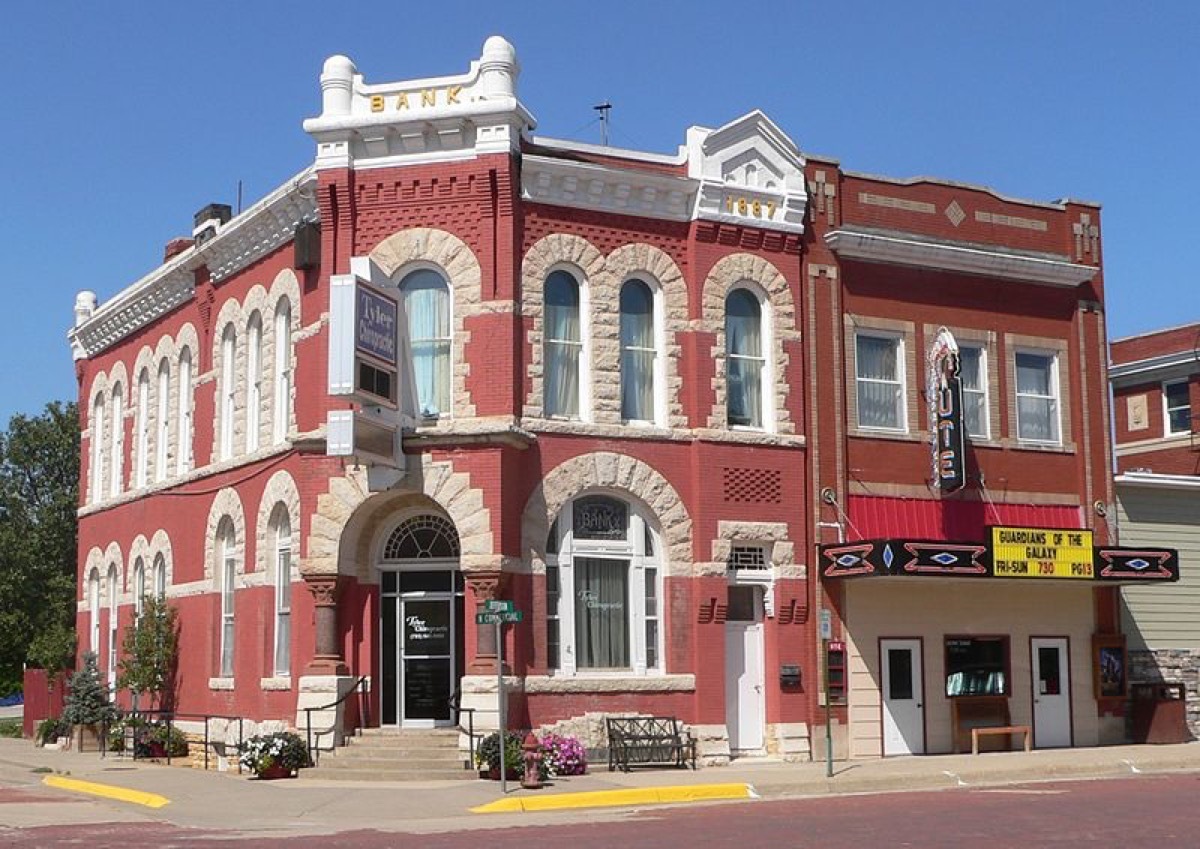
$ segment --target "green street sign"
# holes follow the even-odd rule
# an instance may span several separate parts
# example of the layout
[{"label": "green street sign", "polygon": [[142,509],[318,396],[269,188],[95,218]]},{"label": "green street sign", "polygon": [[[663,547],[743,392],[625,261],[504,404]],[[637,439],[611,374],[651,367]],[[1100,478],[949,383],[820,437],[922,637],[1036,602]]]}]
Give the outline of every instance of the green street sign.
[{"label": "green street sign", "polygon": [[510,600],[493,600],[484,601],[484,612],[491,613],[512,612],[514,608],[514,602]]},{"label": "green street sign", "polygon": [[477,625],[511,624],[523,621],[523,611],[510,610],[491,613],[485,612],[475,614],[475,621]]}]

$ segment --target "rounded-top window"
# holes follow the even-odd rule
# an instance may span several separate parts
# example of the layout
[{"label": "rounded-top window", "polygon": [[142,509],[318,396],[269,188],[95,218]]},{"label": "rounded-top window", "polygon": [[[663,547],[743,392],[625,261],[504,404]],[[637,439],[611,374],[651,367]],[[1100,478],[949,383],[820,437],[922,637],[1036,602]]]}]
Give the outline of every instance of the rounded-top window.
[{"label": "rounded-top window", "polygon": [[546,278],[544,294],[544,408],[546,416],[578,417],[580,410],[580,375],[582,344],[580,293],[578,282],[567,271],[557,270]]},{"label": "rounded-top window", "polygon": [[432,559],[450,559],[459,557],[460,549],[458,535],[452,523],[443,517],[435,515],[423,515],[410,518],[401,523],[390,535],[384,546],[384,560]]},{"label": "rounded-top window", "polygon": [[762,323],[762,306],[755,294],[744,288],[736,288],[727,295],[725,325],[726,337],[727,417],[730,425],[759,428],[763,427],[763,372],[766,363]]},{"label": "rounded-top window", "polygon": [[446,414],[450,411],[451,349],[450,302],[449,288],[441,273],[430,269],[418,269],[406,275],[400,285],[407,314],[413,373],[420,415],[431,418]]}]

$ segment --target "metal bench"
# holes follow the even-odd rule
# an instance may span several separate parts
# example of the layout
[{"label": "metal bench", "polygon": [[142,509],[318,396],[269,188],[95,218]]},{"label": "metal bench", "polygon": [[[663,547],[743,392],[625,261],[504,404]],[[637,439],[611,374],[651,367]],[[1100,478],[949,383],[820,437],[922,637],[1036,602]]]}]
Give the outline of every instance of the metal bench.
[{"label": "metal bench", "polygon": [[1027,753],[1031,751],[1031,727],[1027,725],[1012,725],[1008,726],[978,727],[971,728],[972,748],[972,754],[979,755],[979,737],[987,735],[1003,735],[1009,737],[1015,734],[1023,734],[1024,749]]},{"label": "metal bench", "polygon": [[631,766],[669,766],[696,769],[696,741],[675,717],[627,717],[606,717],[606,724],[609,746],[609,772],[617,768],[627,773]]}]

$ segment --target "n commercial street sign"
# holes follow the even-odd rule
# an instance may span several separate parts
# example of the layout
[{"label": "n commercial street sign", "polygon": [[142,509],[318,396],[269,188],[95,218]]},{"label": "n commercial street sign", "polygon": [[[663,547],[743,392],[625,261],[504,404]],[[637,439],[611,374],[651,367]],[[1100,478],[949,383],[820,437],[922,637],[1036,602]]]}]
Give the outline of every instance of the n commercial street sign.
[{"label": "n commercial street sign", "polygon": [[477,613],[475,616],[475,621],[477,625],[500,624],[509,624],[523,621],[523,611],[502,611],[493,613],[489,612]]}]

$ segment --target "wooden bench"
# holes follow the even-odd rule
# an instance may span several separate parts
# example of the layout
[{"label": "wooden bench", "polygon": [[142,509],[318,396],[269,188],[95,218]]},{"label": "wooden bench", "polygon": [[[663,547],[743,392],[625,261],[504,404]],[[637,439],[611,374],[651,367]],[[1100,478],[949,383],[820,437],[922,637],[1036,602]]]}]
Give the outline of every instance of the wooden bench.
[{"label": "wooden bench", "polygon": [[971,727],[972,754],[979,755],[979,737],[987,735],[1002,735],[1010,737],[1015,734],[1024,734],[1024,751],[1031,752],[1031,726],[1025,725],[1008,725],[1004,726],[984,727]]},{"label": "wooden bench", "polygon": [[675,717],[626,717],[606,717],[609,758],[608,771],[618,768],[627,773],[631,766],[669,766],[685,768],[690,764],[692,769],[696,770],[696,741]]}]

